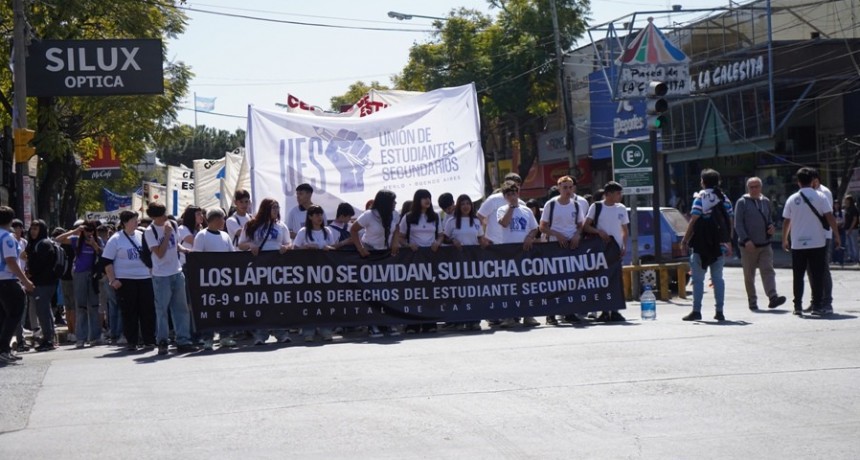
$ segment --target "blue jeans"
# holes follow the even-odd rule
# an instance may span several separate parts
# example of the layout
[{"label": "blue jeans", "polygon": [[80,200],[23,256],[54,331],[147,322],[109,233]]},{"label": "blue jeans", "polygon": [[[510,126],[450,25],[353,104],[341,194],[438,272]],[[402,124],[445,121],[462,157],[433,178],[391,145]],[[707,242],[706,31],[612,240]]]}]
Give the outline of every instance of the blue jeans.
[{"label": "blue jeans", "polygon": [[724,258],[722,255],[706,269],[701,267],[701,259],[698,254],[692,253],[690,257],[690,263],[692,271],[693,297],[693,310],[697,312],[701,312],[704,288],[705,273],[709,270],[713,284],[716,310],[720,313],[723,309],[725,294],[725,285],[723,275]]},{"label": "blue jeans", "polygon": [[847,254],[847,258],[852,262],[856,262],[860,261],[858,258],[858,229],[847,230],[843,244],[846,249]]},{"label": "blue jeans", "polygon": [[103,276],[100,288],[106,293],[107,303],[107,312],[109,327],[109,337],[112,339],[118,339],[122,334],[123,329],[121,316],[117,301],[117,292],[108,284],[107,276]]},{"label": "blue jeans", "polygon": [[156,315],[156,339],[157,343],[167,342],[169,333],[168,318],[168,312],[173,322],[177,346],[191,345],[190,328],[190,312],[187,304],[185,275],[181,272],[174,275],[166,276],[153,276],[152,280]]},{"label": "blue jeans", "polygon": [[102,323],[99,311],[99,299],[95,289],[90,271],[76,272],[72,274],[76,304],[76,319],[75,332],[77,342],[94,342],[101,339],[102,327]]}]

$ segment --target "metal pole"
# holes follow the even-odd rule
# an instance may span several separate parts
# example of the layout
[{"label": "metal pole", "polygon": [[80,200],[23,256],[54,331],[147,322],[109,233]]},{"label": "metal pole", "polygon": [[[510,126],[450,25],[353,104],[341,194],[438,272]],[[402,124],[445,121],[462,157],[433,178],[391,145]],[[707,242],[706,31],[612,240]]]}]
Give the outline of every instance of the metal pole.
[{"label": "metal pole", "polygon": [[[15,56],[13,65],[14,81],[14,114],[13,127],[23,129],[28,128],[26,93],[26,69],[25,65],[26,55],[26,20],[24,8],[24,0],[13,0],[14,23],[13,44]],[[26,162],[17,163],[17,157],[15,163],[16,168],[15,191],[16,215],[23,219],[24,213],[24,175],[28,171]]]},{"label": "metal pole", "polygon": [[660,208],[660,191],[662,184],[661,178],[662,176],[661,164],[657,147],[657,134],[656,130],[650,130],[649,133],[652,167],[652,171],[654,183],[652,205],[653,214],[652,223],[652,227],[654,234],[654,239],[655,263],[662,263],[662,240],[661,236],[662,230],[662,226]]},{"label": "metal pole", "polygon": [[194,101],[193,100],[194,106],[193,105],[194,110],[194,123],[195,131],[196,133],[197,125],[197,106],[196,101],[197,99],[196,92],[193,93]]},{"label": "metal pole", "polygon": [[776,134],[775,94],[773,76],[773,40],[772,17],[771,0],[767,0],[766,5],[768,36],[768,47],[767,51],[768,57],[768,80],[769,102],[771,137],[775,136]]},{"label": "metal pole", "polygon": [[557,10],[556,4],[556,0],[550,0],[557,64],[558,69],[557,82],[558,87],[561,94],[561,104],[565,135],[565,142],[568,152],[569,172],[573,171],[576,165],[573,130],[570,113],[570,108],[569,95],[566,87],[564,75],[564,56],[562,52]]}]

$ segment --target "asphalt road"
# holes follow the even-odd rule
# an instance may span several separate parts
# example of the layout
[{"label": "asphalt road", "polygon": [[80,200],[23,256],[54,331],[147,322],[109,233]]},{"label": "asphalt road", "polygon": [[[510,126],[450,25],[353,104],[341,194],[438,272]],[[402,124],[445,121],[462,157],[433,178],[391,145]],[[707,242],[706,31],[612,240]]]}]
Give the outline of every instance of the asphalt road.
[{"label": "asphalt road", "polygon": [[[690,301],[658,302],[658,320],[640,322],[637,304],[628,303],[627,324],[550,327],[458,333],[379,341],[354,338],[329,344],[254,347],[157,358],[154,352],[131,355],[106,347],[24,354],[24,364],[0,368],[0,458],[255,458],[748,458],[767,459],[804,458],[855,459],[860,451],[860,307],[859,270],[834,271],[835,315],[828,319],[795,318],[785,308],[757,313],[748,312],[739,268],[727,268],[727,323],[712,322],[712,307],[705,308],[705,322],[687,324],[679,319],[689,311]],[[780,292],[790,297],[791,272],[781,269],[777,275]],[[705,306],[713,305],[712,293],[705,293]]]}]

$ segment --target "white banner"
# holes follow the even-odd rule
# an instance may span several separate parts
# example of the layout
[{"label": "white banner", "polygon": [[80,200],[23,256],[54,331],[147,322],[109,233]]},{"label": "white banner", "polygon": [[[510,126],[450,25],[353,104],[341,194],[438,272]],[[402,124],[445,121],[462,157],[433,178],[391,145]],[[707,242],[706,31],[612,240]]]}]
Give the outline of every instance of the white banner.
[{"label": "white banner", "polygon": [[194,187],[195,204],[200,207],[207,210],[214,208],[220,207],[222,198],[221,191],[221,182],[225,175],[225,170],[226,158],[219,159],[201,159],[193,161]]},{"label": "white banner", "polygon": [[418,95],[371,117],[359,118],[339,118],[317,117],[269,111],[249,107],[249,123],[246,148],[251,170],[252,192],[255,202],[268,197],[278,200],[282,206],[282,215],[286,216],[288,208],[296,207],[295,188],[302,183],[310,183],[315,189],[313,201],[322,206],[332,217],[339,202],[348,202],[359,210],[381,189],[389,189],[398,194],[401,202],[412,198],[414,191],[420,188],[428,189],[434,197],[446,192],[469,195],[473,200],[481,199],[484,189],[484,157],[480,140],[479,116],[474,84],[440,89]]},{"label": "white banner", "polygon": [[176,216],[178,218],[187,206],[194,204],[194,177],[192,169],[181,166],[168,166],[167,177],[167,196],[166,205],[168,214]]},{"label": "white banner", "polygon": [[110,224],[119,225],[119,216],[121,209],[116,211],[91,211],[85,212],[84,220],[96,220],[101,222],[104,224]]},{"label": "white banner", "polygon": [[142,209],[143,213],[142,217],[145,217],[146,208],[150,202],[155,202],[167,205],[166,202],[167,189],[165,185],[149,182],[143,182],[143,190]]},{"label": "white banner", "polygon": [[246,156],[244,147],[234,152],[227,152],[225,159],[225,173],[221,183],[221,205],[223,209],[229,210],[233,203],[233,197],[234,193],[237,188],[243,188],[249,191],[250,185],[250,171],[246,163],[244,166]]},{"label": "white banner", "polygon": [[133,193],[132,196],[132,203],[131,210],[136,212],[141,213],[145,211],[144,206],[143,194]]}]

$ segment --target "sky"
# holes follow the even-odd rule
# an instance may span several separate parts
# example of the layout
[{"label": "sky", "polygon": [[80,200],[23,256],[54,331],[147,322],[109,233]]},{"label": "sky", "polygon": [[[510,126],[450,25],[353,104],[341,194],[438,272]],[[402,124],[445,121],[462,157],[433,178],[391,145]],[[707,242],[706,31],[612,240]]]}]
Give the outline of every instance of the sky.
[{"label": "sky", "polygon": [[[285,103],[288,92],[312,105],[329,108],[331,97],[345,93],[351,83],[359,80],[390,85],[391,76],[400,72],[407,62],[410,46],[431,40],[432,20],[414,16],[444,17],[453,9],[464,7],[478,10],[494,16],[499,10],[489,8],[487,0],[436,0],[432,1],[382,0],[243,0],[205,0],[201,2],[190,0],[183,6],[202,11],[185,11],[189,18],[185,33],[168,41],[168,60],[185,62],[195,75],[191,81],[188,96],[179,115],[179,122],[194,125],[194,96],[216,98],[213,113],[197,112],[197,124],[233,131],[246,125],[245,115],[249,104],[266,109],[276,109],[276,103]],[[725,6],[729,0],[593,0],[590,27],[639,11],[669,10],[672,4],[680,4],[686,9]],[[366,28],[402,29],[408,30],[361,30],[291,24],[282,21]],[[387,17],[389,11],[411,14],[414,19],[401,21]],[[249,16],[274,20],[268,21],[210,14],[202,10],[240,16]],[[664,21],[683,21],[683,15],[674,15]],[[587,45],[590,41],[587,34],[575,47]]]}]

